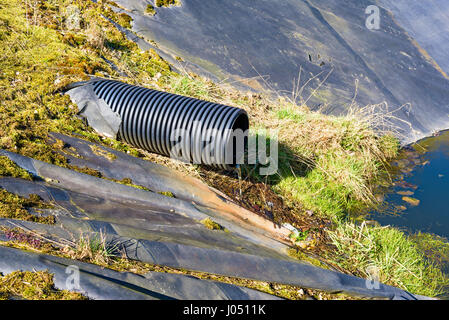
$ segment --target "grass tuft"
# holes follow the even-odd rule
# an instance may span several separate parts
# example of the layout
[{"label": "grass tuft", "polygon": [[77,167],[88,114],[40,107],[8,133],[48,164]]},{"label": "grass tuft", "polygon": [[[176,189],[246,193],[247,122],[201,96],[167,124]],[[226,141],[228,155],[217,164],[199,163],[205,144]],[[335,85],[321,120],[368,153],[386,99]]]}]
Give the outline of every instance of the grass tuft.
[{"label": "grass tuft", "polygon": [[103,266],[108,266],[111,262],[117,256],[119,252],[119,248],[115,245],[107,242],[106,237],[101,231],[98,236],[93,238],[89,238],[89,236],[81,235],[74,248],[66,246],[63,251],[72,259],[88,262]]},{"label": "grass tuft", "polygon": [[329,235],[336,250],[332,254],[338,266],[352,273],[365,278],[372,277],[369,270],[376,270],[377,278],[380,282],[401,288],[414,293],[433,297],[443,293],[445,287],[449,284],[449,280],[435,264],[427,259],[423,253],[413,241],[401,231],[390,227],[375,227],[364,224],[358,225],[351,223],[342,223],[334,231],[330,231]]}]

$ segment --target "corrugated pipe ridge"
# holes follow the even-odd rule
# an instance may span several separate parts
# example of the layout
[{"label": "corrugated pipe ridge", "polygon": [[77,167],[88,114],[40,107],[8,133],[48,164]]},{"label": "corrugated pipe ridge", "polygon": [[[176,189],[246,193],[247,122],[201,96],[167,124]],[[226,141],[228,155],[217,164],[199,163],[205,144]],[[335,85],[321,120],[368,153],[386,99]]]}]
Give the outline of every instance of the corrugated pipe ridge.
[{"label": "corrugated pipe ridge", "polygon": [[97,97],[103,99],[112,110],[120,115],[122,123],[118,134],[119,138],[135,146],[164,156],[181,157],[185,161],[210,165],[228,170],[236,166],[236,161],[243,156],[242,141],[246,142],[245,135],[249,126],[248,114],[242,109],[146,88],[112,80],[93,80],[92,83]]}]

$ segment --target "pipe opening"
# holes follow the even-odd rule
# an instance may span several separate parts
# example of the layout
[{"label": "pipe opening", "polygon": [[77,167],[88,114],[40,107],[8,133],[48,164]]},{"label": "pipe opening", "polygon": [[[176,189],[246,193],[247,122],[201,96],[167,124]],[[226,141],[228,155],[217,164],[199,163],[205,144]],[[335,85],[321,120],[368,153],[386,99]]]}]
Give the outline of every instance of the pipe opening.
[{"label": "pipe opening", "polygon": [[243,110],[241,110],[236,117],[233,122],[228,137],[225,141],[226,150],[225,153],[226,165],[227,169],[231,169],[235,168],[239,164],[243,164],[245,155],[248,145],[249,123],[249,119],[247,113]]}]

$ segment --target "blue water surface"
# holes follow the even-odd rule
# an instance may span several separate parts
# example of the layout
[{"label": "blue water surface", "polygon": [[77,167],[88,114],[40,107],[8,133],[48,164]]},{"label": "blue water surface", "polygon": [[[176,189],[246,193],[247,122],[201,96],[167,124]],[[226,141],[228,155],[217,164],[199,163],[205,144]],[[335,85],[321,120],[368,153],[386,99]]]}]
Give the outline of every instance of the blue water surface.
[{"label": "blue water surface", "polygon": [[[425,139],[412,147],[419,152],[419,158],[411,159],[405,159],[405,166],[402,162],[402,168],[406,173],[402,175],[403,179],[397,181],[396,185],[390,193],[386,195],[385,201],[391,205],[398,207],[407,208],[394,215],[381,212],[374,214],[373,218],[382,225],[391,225],[406,230],[412,234],[419,231],[426,232],[449,238],[449,132],[443,132],[438,136]],[[409,197],[419,200],[419,205],[415,206],[403,200],[403,196],[396,193],[396,192],[415,192]]]}]

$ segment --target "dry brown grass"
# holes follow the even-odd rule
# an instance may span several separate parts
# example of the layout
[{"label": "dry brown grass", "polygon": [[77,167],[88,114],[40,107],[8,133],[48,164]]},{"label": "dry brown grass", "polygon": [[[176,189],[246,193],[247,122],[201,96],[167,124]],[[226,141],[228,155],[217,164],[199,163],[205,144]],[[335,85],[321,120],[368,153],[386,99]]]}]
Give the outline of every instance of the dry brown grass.
[{"label": "dry brown grass", "polygon": [[74,246],[64,246],[62,252],[70,257],[70,258],[75,260],[86,261],[103,266],[108,266],[114,258],[118,253],[118,248],[112,244],[108,243],[105,236],[103,232],[100,232],[98,236],[94,238],[89,238],[91,237],[85,235],[81,235],[79,239]]}]

